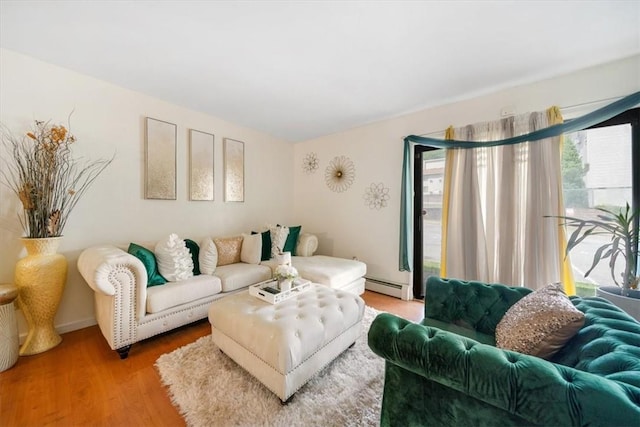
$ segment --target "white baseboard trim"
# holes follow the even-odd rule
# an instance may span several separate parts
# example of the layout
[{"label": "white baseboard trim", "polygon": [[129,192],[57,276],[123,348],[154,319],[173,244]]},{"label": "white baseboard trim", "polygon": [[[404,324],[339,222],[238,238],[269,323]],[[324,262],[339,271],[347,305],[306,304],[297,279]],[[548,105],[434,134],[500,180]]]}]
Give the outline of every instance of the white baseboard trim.
[{"label": "white baseboard trim", "polygon": [[87,318],[80,320],[75,321],[60,325],[56,325],[56,330],[61,334],[77,330],[96,325],[97,323],[96,318],[90,317],[92,318]]},{"label": "white baseboard trim", "polygon": [[[60,335],[66,333],[92,326],[97,324],[96,318],[87,318],[83,319],[58,325],[54,325],[56,330]],[[19,338],[20,344],[23,344],[26,337],[27,331],[20,333]]]},{"label": "white baseboard trim", "polygon": [[387,280],[365,277],[365,289],[375,292],[391,296],[404,300],[412,300],[412,293],[411,286],[407,284],[395,283]]}]

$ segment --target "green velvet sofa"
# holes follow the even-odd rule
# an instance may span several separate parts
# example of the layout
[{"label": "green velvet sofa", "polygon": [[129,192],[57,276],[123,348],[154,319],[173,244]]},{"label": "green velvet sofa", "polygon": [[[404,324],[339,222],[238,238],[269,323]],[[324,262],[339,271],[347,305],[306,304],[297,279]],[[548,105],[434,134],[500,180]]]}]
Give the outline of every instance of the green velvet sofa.
[{"label": "green velvet sofa", "polygon": [[524,288],[432,277],[427,280],[425,302],[425,319],[418,324],[387,313],[379,314],[372,324],[368,336],[368,343],[373,352],[385,359],[385,379],[381,415],[381,426],[398,426],[640,426],[640,324],[604,299],[571,297],[572,304],[585,314],[585,324],[573,338],[549,360],[495,348],[495,328],[511,305],[532,291]]}]

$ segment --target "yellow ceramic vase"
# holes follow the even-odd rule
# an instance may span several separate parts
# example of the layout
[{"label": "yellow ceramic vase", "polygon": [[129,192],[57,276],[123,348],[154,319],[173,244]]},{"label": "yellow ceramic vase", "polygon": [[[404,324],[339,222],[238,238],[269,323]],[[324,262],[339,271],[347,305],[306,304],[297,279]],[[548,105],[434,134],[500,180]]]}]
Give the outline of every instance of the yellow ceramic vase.
[{"label": "yellow ceramic vase", "polygon": [[27,251],[27,256],[18,261],[15,272],[15,283],[19,293],[17,301],[23,313],[29,328],[24,344],[20,348],[19,355],[31,355],[44,352],[58,345],[63,340],[54,328],[54,320],[62,295],[66,281],[68,264],[64,256],[56,252],[60,243],[61,237],[51,238],[25,238],[21,240]]}]

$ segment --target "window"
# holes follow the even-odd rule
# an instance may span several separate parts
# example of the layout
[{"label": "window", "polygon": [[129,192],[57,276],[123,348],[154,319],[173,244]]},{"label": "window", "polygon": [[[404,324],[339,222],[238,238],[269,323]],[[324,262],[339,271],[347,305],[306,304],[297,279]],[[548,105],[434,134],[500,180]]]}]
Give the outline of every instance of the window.
[{"label": "window", "polygon": [[[585,130],[565,135],[562,161],[563,189],[566,215],[581,218],[587,218],[598,214],[597,208],[618,209],[623,207],[628,203],[635,209],[640,208],[640,109],[634,109]],[[595,250],[610,239],[605,235],[590,236],[570,252],[577,294],[581,296],[594,296],[597,285],[613,285],[608,262],[603,261],[585,278],[584,274],[591,267]],[[573,231],[567,230],[568,236]]]},{"label": "window", "polygon": [[[565,135],[562,164],[564,201],[567,216],[583,217],[597,213],[596,207],[624,207],[627,202],[636,210],[640,208],[640,108],[635,108],[583,131]],[[417,145],[414,149],[414,189],[414,269],[413,286],[414,298],[424,297],[424,282],[429,275],[439,275],[440,268],[443,185],[445,150]],[[607,261],[603,262],[585,279],[584,274],[591,266],[595,249],[601,245],[597,240],[603,236],[591,236],[571,251],[571,258],[578,296],[594,296],[597,285],[612,285]],[[639,228],[637,223],[635,229],[637,234]]]}]

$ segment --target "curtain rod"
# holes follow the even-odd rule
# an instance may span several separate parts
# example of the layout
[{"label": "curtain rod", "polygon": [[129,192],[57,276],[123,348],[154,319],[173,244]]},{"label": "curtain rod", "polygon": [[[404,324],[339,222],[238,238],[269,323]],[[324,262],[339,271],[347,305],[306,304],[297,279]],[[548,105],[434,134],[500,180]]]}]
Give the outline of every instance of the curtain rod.
[{"label": "curtain rod", "polygon": [[[603,103],[608,103],[616,101],[625,97],[619,95],[618,97],[614,97],[593,101],[586,102],[569,106],[560,107],[561,113],[566,111],[585,107]],[[416,135],[422,137],[427,137],[431,136],[445,133],[446,129],[441,130],[422,134]]]}]

